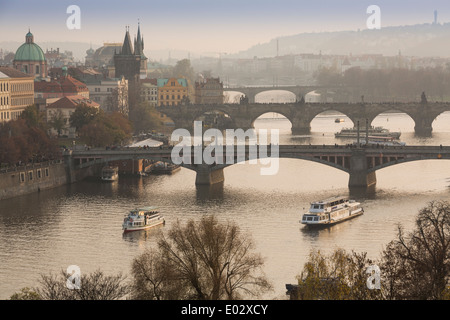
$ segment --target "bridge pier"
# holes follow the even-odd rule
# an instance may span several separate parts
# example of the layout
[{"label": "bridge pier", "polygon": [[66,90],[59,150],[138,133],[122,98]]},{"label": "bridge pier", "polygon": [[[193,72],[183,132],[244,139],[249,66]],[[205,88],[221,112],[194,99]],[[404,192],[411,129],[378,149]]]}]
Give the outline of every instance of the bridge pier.
[{"label": "bridge pier", "polygon": [[426,137],[431,137],[432,135],[432,127],[431,125],[429,126],[415,125],[414,129],[417,136]]},{"label": "bridge pier", "polygon": [[301,135],[310,134],[311,132],[311,127],[309,126],[302,126],[300,127],[292,126],[291,131],[292,134],[295,135]]},{"label": "bridge pier", "polygon": [[355,187],[359,188],[363,187],[365,188],[373,186],[376,184],[376,175],[375,171],[368,172],[367,158],[366,160],[365,150],[361,149],[356,149],[352,151],[352,155],[350,159],[349,183],[348,184],[349,188]]},{"label": "bridge pier", "polygon": [[195,180],[196,185],[211,185],[223,182],[224,180],[223,168],[219,169],[212,169],[209,165],[201,164],[203,165],[198,165],[195,170],[196,172],[196,182]]}]

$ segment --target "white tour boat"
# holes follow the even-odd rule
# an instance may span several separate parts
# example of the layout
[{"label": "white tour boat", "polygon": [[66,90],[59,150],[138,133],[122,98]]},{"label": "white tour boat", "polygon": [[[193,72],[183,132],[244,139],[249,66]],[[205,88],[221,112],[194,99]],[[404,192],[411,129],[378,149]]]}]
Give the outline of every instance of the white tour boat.
[{"label": "white tour boat", "polygon": [[157,210],[158,208],[154,206],[149,207],[143,207],[131,210],[128,215],[124,219],[122,227],[124,232],[129,232],[133,231],[144,230],[155,226],[160,225],[165,223],[165,219],[161,216]]},{"label": "white tour boat", "polygon": [[102,168],[102,172],[101,177],[102,181],[108,181],[110,182],[118,180],[119,175],[118,172],[118,167],[116,166],[106,166]]},{"label": "white tour boat", "polygon": [[311,207],[307,213],[303,214],[301,223],[310,226],[329,226],[355,217],[363,214],[364,211],[360,203],[353,200],[349,200],[345,197],[335,197],[311,203]]}]

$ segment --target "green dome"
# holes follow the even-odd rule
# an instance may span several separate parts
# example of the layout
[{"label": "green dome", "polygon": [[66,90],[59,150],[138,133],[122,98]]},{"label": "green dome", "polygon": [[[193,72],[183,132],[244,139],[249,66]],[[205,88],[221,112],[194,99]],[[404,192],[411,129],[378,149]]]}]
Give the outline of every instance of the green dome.
[{"label": "green dome", "polygon": [[37,44],[33,43],[23,43],[17,50],[14,59],[16,61],[46,61],[45,56],[43,51]]}]

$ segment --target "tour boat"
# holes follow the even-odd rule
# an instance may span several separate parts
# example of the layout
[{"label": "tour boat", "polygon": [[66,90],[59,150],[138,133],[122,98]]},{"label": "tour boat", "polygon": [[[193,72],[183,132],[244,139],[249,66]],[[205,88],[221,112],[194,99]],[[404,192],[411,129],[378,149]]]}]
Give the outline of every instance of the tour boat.
[{"label": "tour boat", "polygon": [[360,203],[354,200],[350,200],[345,197],[333,197],[327,199],[311,203],[311,207],[307,213],[303,214],[301,222],[303,224],[314,227],[323,226],[330,226],[343,221],[362,215],[364,211]]},{"label": "tour boat", "polygon": [[165,220],[158,212],[158,208],[154,206],[144,207],[138,208],[131,210],[128,214],[124,219],[122,227],[124,233],[134,231],[144,230],[158,225],[165,224]]},{"label": "tour boat", "polygon": [[[366,142],[366,138],[365,137],[360,140],[360,143],[364,145],[365,144],[369,145],[370,146],[377,146],[375,147],[382,146],[392,146],[401,147],[406,146],[405,142],[396,141],[394,137],[388,137],[378,136],[380,137],[375,136],[373,137],[369,136],[368,138],[368,142]],[[358,141],[356,141],[352,144],[356,145]]]},{"label": "tour boat", "polygon": [[102,168],[102,169],[101,179],[104,181],[116,181],[118,178],[118,167],[116,166],[106,166]]},{"label": "tour boat", "polygon": [[[399,139],[401,132],[391,132],[387,129],[382,127],[372,127],[372,126],[368,128],[368,132],[369,136],[376,137],[382,136],[383,137],[391,137],[397,139]],[[335,133],[335,137],[338,138],[356,138],[358,134],[358,129],[356,128],[344,128],[339,132]],[[363,138],[366,134],[366,128],[360,128],[359,131],[360,137]]]}]

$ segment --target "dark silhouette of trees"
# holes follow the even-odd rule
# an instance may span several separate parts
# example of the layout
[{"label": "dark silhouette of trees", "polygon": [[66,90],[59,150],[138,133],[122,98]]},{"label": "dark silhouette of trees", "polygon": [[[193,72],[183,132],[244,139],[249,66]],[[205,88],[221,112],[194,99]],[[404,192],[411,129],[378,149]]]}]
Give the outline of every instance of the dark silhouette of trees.
[{"label": "dark silhouette of trees", "polygon": [[242,234],[237,225],[233,223],[220,224],[214,216],[202,218],[199,222],[189,221],[183,227],[178,221],[169,231],[167,237],[161,234],[156,251],[148,251],[134,260],[132,270],[133,278],[132,299],[191,299],[200,300],[239,299],[245,296],[258,296],[272,288],[262,273],[263,260],[260,255],[253,252],[254,247],[253,243],[246,235]]},{"label": "dark silhouette of trees", "polygon": [[448,297],[449,291],[447,287],[447,280],[450,275],[450,203],[443,201],[434,201],[420,211],[415,223],[416,228],[407,235],[400,225],[398,229],[398,239],[391,241],[383,252],[383,258],[380,266],[383,270],[382,277],[385,288],[386,299],[431,299],[436,300]]},{"label": "dark silhouette of trees", "polygon": [[129,287],[126,283],[126,277],[121,274],[113,275],[105,275],[102,271],[98,270],[89,274],[81,274],[79,288],[68,288],[67,283],[69,276],[66,272],[63,271],[58,275],[51,274],[47,275],[41,275],[38,287],[33,290],[42,300],[116,300],[125,298],[129,291]]}]

